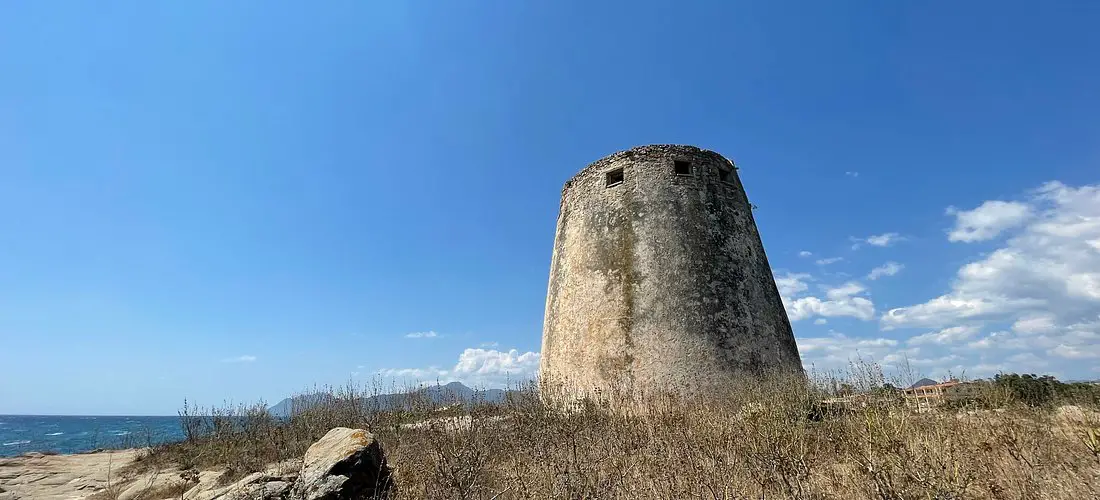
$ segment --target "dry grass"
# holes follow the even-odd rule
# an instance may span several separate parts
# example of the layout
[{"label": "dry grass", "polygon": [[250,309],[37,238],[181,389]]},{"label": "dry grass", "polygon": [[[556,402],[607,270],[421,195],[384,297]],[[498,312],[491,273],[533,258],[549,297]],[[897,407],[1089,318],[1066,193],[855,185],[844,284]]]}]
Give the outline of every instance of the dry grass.
[{"label": "dry grass", "polygon": [[[380,439],[396,475],[396,497],[436,499],[638,498],[953,499],[1100,498],[1100,415],[1094,409],[1029,407],[999,393],[972,407],[917,413],[889,398],[845,411],[823,411],[819,403],[836,381],[813,385],[774,380],[740,388],[721,400],[679,401],[669,397],[649,398],[642,404],[622,405],[617,395],[600,401],[585,400],[567,410],[543,404],[532,386],[516,392],[501,405],[441,405],[414,399],[399,411],[377,412],[362,407],[357,389],[334,390],[332,399],[281,423],[257,409],[220,410],[205,420],[186,442],[158,447],[141,463],[157,467],[168,462],[195,468],[227,467],[229,478],[261,469],[264,465],[303,454],[308,445],[335,426],[368,428]],[[863,393],[883,384],[876,370],[862,367],[844,382],[845,389]]]}]

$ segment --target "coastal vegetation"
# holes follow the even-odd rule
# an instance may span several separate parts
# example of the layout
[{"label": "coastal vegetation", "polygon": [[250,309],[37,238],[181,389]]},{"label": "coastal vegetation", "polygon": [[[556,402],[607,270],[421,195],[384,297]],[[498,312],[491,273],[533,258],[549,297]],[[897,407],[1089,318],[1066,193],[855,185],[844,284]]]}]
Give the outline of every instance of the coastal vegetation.
[{"label": "coastal vegetation", "polygon": [[799,498],[1074,499],[1095,498],[1100,490],[1100,387],[1087,383],[1068,384],[1046,376],[1008,374],[967,383],[968,389],[928,407],[909,404],[902,380],[889,379],[872,363],[857,363],[845,374],[812,375],[810,384],[784,379],[748,383],[714,399],[688,401],[666,396],[635,400],[636,395],[612,394],[577,401],[567,407],[547,403],[533,384],[513,388],[495,401],[441,400],[418,390],[383,408],[364,403],[371,392],[352,385],[333,389],[281,418],[260,405],[209,409],[186,406],[180,411],[187,438],[180,442],[152,447],[131,466],[136,471],[172,467],[193,471],[221,470],[226,483],[277,462],[302,456],[310,445],[336,427],[368,429],[379,441],[394,475],[391,497],[441,499],[642,498]]}]

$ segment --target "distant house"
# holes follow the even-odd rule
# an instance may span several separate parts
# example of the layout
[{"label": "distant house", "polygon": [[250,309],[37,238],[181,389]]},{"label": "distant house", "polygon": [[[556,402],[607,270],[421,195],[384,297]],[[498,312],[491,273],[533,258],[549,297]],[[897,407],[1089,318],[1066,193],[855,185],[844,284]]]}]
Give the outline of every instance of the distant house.
[{"label": "distant house", "polygon": [[916,382],[906,389],[914,389],[922,387],[936,385],[940,383],[932,379],[927,378],[923,378]]},{"label": "distant house", "polygon": [[935,407],[944,401],[945,397],[955,391],[962,383],[957,380],[950,380],[945,382],[939,383],[929,379],[923,379],[903,390],[906,405],[919,411],[926,411]]},{"label": "distant house", "polygon": [[929,411],[946,402],[953,401],[966,401],[975,397],[980,393],[983,386],[982,382],[962,382],[956,379],[940,382],[925,378],[904,389],[894,389],[888,392],[878,392],[874,391],[861,393],[839,395],[821,400],[822,404],[827,408],[846,409],[865,408],[871,406],[890,405],[897,401],[896,396],[900,394],[906,406],[919,412]]}]

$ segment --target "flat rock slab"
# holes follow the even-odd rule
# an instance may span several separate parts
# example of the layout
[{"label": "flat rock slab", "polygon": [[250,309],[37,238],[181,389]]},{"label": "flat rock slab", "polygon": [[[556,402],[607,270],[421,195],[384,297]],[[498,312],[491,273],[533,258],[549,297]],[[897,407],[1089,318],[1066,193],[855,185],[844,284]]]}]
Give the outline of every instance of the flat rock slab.
[{"label": "flat rock slab", "polygon": [[118,469],[132,463],[141,451],[132,449],[68,455],[52,455],[32,454],[11,458],[0,458],[0,500],[77,500],[86,498],[107,488],[110,482],[119,482]]}]

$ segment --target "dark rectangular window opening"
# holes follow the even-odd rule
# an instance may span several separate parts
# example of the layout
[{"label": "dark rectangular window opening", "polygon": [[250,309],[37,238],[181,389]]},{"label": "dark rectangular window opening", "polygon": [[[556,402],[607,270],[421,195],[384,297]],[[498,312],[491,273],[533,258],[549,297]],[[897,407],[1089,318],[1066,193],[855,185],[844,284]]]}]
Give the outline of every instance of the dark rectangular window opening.
[{"label": "dark rectangular window opening", "polygon": [[681,175],[686,176],[692,174],[692,165],[689,161],[685,161],[675,160],[674,163],[674,171],[676,175]]},{"label": "dark rectangular window opening", "polygon": [[610,171],[606,173],[606,187],[611,187],[620,184],[624,181],[624,170],[621,168]]},{"label": "dark rectangular window opening", "polygon": [[724,168],[719,168],[719,177],[721,182],[729,182],[729,178],[731,171],[732,170],[722,169]]}]

